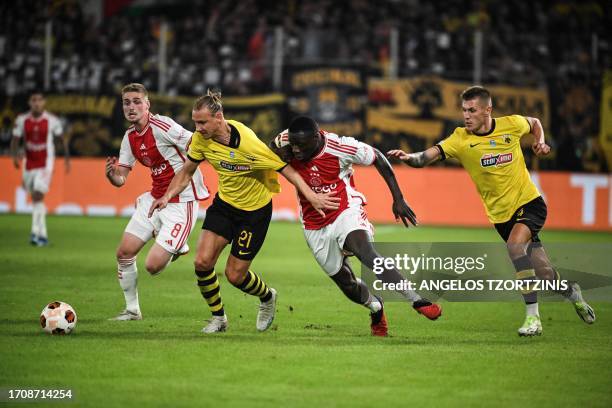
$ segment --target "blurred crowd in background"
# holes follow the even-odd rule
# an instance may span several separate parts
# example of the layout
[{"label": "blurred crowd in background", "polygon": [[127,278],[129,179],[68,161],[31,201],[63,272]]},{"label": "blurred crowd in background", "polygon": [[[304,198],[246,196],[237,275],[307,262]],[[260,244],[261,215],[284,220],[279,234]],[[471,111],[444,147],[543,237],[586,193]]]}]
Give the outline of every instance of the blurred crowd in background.
[{"label": "blurred crowd in background", "polygon": [[345,1],[318,0],[260,1],[256,0],[148,2],[146,7],[120,7],[122,2],[106,2],[102,17],[88,14],[78,1],[25,0],[0,3],[0,93],[6,96],[22,94],[41,87],[44,81],[45,45],[45,22],[52,20],[52,64],[47,93],[115,94],[124,83],[140,81],[153,91],[158,88],[159,38],[163,21],[168,23],[167,69],[165,95],[200,95],[209,87],[220,88],[225,95],[250,95],[279,91],[273,81],[274,59],[278,50],[278,32],[281,27],[283,66],[311,64],[357,64],[366,67],[367,77],[388,77],[393,52],[391,34],[397,32],[397,78],[431,74],[453,80],[472,81],[474,72],[475,30],[482,31],[482,83],[537,87],[547,87],[552,101],[551,130],[555,137],[557,156],[555,168],[582,171],[607,171],[606,165],[597,143],[602,77],[611,66],[610,37],[605,27],[611,27],[611,3],[603,1],[554,0],[548,1],[456,0],[434,1],[417,0]]}]

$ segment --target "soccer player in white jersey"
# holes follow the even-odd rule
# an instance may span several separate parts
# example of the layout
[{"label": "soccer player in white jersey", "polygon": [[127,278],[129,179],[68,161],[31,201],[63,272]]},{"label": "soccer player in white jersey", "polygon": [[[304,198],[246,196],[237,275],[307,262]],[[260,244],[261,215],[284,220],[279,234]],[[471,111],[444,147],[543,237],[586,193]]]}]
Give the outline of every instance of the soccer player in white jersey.
[{"label": "soccer player in white jersey", "polygon": [[23,162],[23,186],[31,196],[32,204],[32,221],[30,241],[31,245],[42,246],[48,245],[48,237],[46,223],[46,207],[44,203],[45,194],[49,191],[55,157],[55,141],[61,138],[63,142],[66,173],[70,170],[69,152],[67,139],[62,137],[63,133],[62,124],[58,118],[45,110],[45,99],[42,92],[36,91],[30,95],[29,100],[30,111],[19,115],[16,119],[10,148],[15,168],[19,169],[21,159],[19,151],[19,144],[22,139],[24,143],[25,156]]},{"label": "soccer player in white jersey", "polygon": [[[288,130],[278,135],[271,143],[272,148],[299,173],[313,191],[317,193],[333,193],[341,199],[339,209],[325,210],[325,217],[321,216],[302,195],[298,192],[304,234],[308,245],[320,266],[350,300],[364,306],[370,310],[372,336],[387,336],[387,323],[381,299],[370,293],[367,286],[353,273],[347,259],[347,254],[354,254],[363,265],[373,271],[374,259],[380,257],[373,245],[373,229],[367,218],[364,208],[366,197],[355,189],[352,164],[374,165],[385,181],[393,197],[392,210],[397,220],[401,219],[407,228],[409,221],[416,225],[416,216],[404,200],[391,167],[384,155],[376,149],[351,137],[341,137],[333,133],[322,131],[313,119],[304,116],[293,119]],[[398,291],[412,306],[417,312],[433,321],[443,313],[441,307],[423,298],[414,291],[408,289]],[[382,282],[398,283],[404,279],[395,268],[386,268],[381,275]]]},{"label": "soccer player in white jersey", "polygon": [[167,207],[157,212],[150,219],[147,214],[152,202],[163,195],[175,174],[181,170],[186,157],[186,150],[191,138],[192,133],[167,117],[151,114],[147,90],[142,84],[134,83],[125,86],[122,90],[122,99],[124,116],[132,125],[127,130],[122,141],[119,158],[109,156],[106,161],[106,175],[111,184],[117,187],[123,186],[136,160],[151,170],[152,188],[138,197],[136,201],[136,209],[125,230],[116,254],[118,266],[118,280],[124,292],[126,308],[112,320],[142,320],[138,297],[136,256],[150,238],[156,239],[148,254],[145,263],[146,270],[152,275],[158,274],[173,260],[189,251],[187,240],[196,222],[198,211],[198,201],[206,199],[210,196],[199,171],[194,174],[188,186],[171,200]]}]

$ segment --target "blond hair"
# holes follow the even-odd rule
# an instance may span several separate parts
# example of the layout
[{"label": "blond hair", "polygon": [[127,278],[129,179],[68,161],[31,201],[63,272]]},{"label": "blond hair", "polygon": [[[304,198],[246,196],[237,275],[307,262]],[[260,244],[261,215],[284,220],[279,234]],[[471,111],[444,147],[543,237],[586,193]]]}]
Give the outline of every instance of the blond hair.
[{"label": "blond hair", "polygon": [[122,88],[121,93],[122,95],[129,92],[133,92],[142,93],[146,99],[147,97],[148,99],[148,92],[145,86],[139,83],[131,83],[126,85]]},{"label": "blond hair", "polygon": [[223,110],[221,98],[222,95],[220,91],[212,91],[208,88],[207,94],[200,97],[196,100],[193,106],[193,110],[196,111],[200,110],[204,108],[208,108],[209,112],[214,115],[216,113]]}]

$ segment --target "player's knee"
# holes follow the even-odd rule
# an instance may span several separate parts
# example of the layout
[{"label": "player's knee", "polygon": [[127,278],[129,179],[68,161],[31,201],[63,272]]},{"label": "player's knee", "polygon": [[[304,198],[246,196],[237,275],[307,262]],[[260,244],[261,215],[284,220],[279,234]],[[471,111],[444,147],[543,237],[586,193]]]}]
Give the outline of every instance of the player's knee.
[{"label": "player's knee", "polygon": [[235,286],[239,285],[244,281],[246,274],[247,271],[243,271],[239,269],[229,268],[230,267],[226,268],[225,273],[227,279],[231,284]]},{"label": "player's knee", "polygon": [[147,259],[145,262],[145,268],[149,274],[154,275],[156,275],[162,271],[166,265],[157,261]]},{"label": "player's knee", "polygon": [[211,257],[204,256],[200,255],[196,255],[195,259],[194,260],[194,264],[195,270],[200,271],[206,271],[214,269],[215,265],[214,259]]},{"label": "player's knee", "polygon": [[165,259],[162,257],[157,257],[153,256],[153,258],[150,253],[145,262],[145,269],[152,275],[156,275],[162,271],[170,261],[169,257]]},{"label": "player's knee", "polygon": [[121,262],[122,261],[129,260],[136,257],[136,253],[133,252],[124,248],[119,247],[116,253],[116,257],[117,261]]},{"label": "player's knee", "polygon": [[513,260],[527,255],[527,247],[524,243],[512,242],[508,241],[506,247],[507,245],[507,250],[510,258]]}]

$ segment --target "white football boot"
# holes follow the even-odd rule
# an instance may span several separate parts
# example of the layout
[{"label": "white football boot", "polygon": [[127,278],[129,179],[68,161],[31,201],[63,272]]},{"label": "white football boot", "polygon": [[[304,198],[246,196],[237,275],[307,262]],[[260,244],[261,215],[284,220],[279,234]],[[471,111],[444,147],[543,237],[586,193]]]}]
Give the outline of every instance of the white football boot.
[{"label": "white football boot", "polygon": [[258,331],[264,331],[268,329],[271,325],[273,321],[275,316],[276,307],[277,291],[273,288],[269,288],[272,295],[271,299],[266,302],[260,302],[259,309],[256,326]]},{"label": "white football boot", "polygon": [[541,321],[539,316],[528,315],[525,320],[522,326],[518,330],[518,335],[520,336],[529,337],[534,336],[538,336],[542,334],[542,328]]},{"label": "white football boot", "polygon": [[208,324],[201,330],[202,333],[211,334],[209,333],[225,332],[228,327],[228,320],[225,314],[222,316],[212,316],[212,318],[208,320]]},{"label": "white football boot", "polygon": [[108,320],[117,321],[121,321],[138,320],[142,320],[142,315],[139,309],[137,312],[125,309],[119,313],[116,317],[110,319]]},{"label": "white football boot", "polygon": [[576,282],[572,282],[570,285],[574,292],[577,293],[578,301],[572,303],[578,315],[585,323],[589,324],[593,324],[596,319],[595,313],[593,309],[583,298],[581,292],[580,286]]}]

